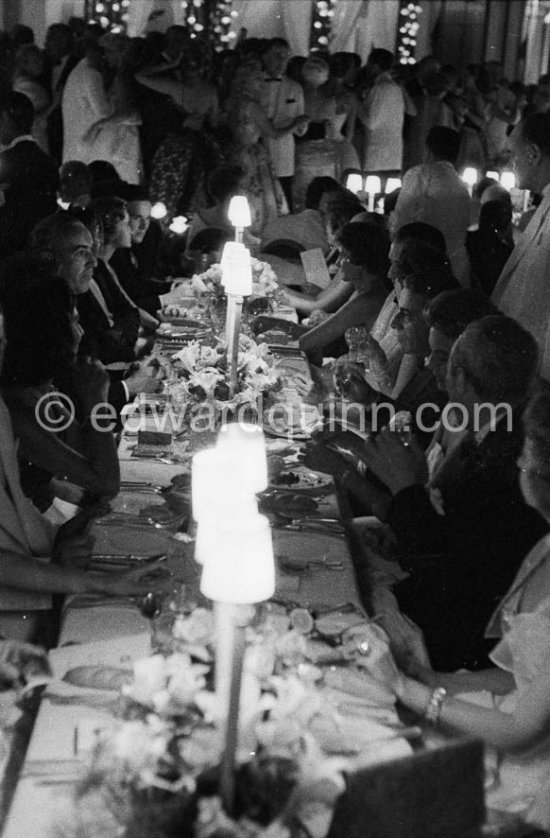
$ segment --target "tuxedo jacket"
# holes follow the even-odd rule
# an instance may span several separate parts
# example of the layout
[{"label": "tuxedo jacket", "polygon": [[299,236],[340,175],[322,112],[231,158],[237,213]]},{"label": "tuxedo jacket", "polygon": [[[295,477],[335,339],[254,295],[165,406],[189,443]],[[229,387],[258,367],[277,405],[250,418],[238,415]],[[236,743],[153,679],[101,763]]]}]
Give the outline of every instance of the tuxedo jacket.
[{"label": "tuxedo jacket", "polygon": [[519,416],[515,414],[512,431],[507,431],[506,418],[478,444],[470,435],[454,448],[439,470],[433,486],[441,491],[445,515],[436,512],[424,487],[417,485],[406,488],[394,497],[388,519],[397,540],[398,557],[402,567],[410,573],[409,578],[398,584],[395,590],[401,609],[423,629],[433,666],[449,670],[461,667],[476,668],[487,664],[487,655],[493,645],[484,638],[485,628],[493,611],[510,586],[525,555],[548,530],[548,525],[540,515],[526,504],[521,494],[516,460],[522,449],[523,435]]},{"label": "tuxedo jacket", "polygon": [[0,184],[5,184],[4,203],[0,208],[0,258],[6,258],[16,251],[25,249],[29,235],[36,223],[44,217],[55,212],[57,208],[56,199],[58,183],[58,171],[56,162],[33,141],[23,140],[0,154]]}]

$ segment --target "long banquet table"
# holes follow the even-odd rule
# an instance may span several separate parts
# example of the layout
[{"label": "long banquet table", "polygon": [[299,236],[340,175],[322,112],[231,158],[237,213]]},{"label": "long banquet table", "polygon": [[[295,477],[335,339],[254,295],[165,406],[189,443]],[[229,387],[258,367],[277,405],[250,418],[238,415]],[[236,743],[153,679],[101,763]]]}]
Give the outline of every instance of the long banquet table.
[{"label": "long banquet table", "polygon": [[[55,678],[44,692],[20,776],[2,834],[3,838],[44,838],[45,826],[81,777],[82,760],[97,728],[107,729],[115,723],[116,694],[73,689],[60,679],[67,670],[86,664],[129,668],[134,661],[152,654],[151,629],[148,621],[131,600],[75,596],[67,599],[63,610],[58,648],[49,653]],[[365,614],[354,561],[358,558],[345,526],[341,531],[287,527],[277,515],[272,524],[275,556],[301,555],[309,549],[321,560],[323,539],[340,559],[338,569],[324,567],[322,562],[302,574],[286,569],[284,562],[277,565],[277,586],[274,602],[311,608],[354,609],[358,615]],[[168,529],[119,522],[106,527],[97,521],[95,553],[166,553],[166,564],[181,580],[181,601],[204,604],[199,588],[201,568],[193,561],[194,542]],[[172,478],[189,469],[190,459],[181,451],[181,461],[171,463],[153,459],[138,459],[131,455],[136,438],[131,434],[122,435],[119,450],[122,483],[135,485],[125,493],[124,487],[114,503],[114,513],[123,516],[140,504],[149,505],[160,498],[151,487],[140,484],[168,485]],[[318,508],[312,517],[339,518],[346,524],[346,500],[337,496],[334,484],[324,493],[316,496]],[[486,834],[520,837],[531,833],[504,829]]]}]

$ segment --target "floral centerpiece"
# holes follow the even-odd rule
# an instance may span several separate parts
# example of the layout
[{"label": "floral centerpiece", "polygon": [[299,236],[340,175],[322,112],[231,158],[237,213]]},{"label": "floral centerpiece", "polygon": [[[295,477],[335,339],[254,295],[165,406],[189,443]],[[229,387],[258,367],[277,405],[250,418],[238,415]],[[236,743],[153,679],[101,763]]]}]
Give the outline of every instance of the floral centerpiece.
[{"label": "floral centerpiece", "polygon": [[217,414],[225,410],[234,410],[241,405],[251,405],[255,408],[261,396],[278,389],[281,385],[280,375],[270,362],[270,355],[266,344],[258,344],[250,338],[240,334],[239,341],[237,384],[237,390],[232,397],[227,381],[227,348],[224,342],[215,339],[210,342],[192,341],[173,356],[173,361],[181,376],[170,388],[170,395],[174,403],[192,406],[209,404]]},{"label": "floral centerpiece", "polygon": [[[284,293],[280,288],[276,275],[270,265],[251,256],[252,276],[252,294],[244,300],[244,309],[251,314],[257,314],[272,310],[276,307],[276,304],[284,299]],[[222,271],[221,264],[215,262],[207,271],[193,276],[192,281],[192,287],[196,294],[209,294],[215,302],[224,303],[226,298],[226,294],[222,281]]]},{"label": "floral centerpiece", "polygon": [[167,655],[156,654],[134,664],[134,681],[123,688],[122,718],[115,728],[98,733],[87,774],[59,818],[52,835],[65,838],[112,838],[126,836],[140,838],[324,838],[330,826],[336,802],[345,789],[345,773],[358,766],[350,757],[329,755],[323,741],[323,731],[339,729],[342,719],[326,697],[321,671],[309,661],[308,635],[290,626],[288,615],[277,615],[248,627],[242,686],[240,746],[236,776],[235,807],[230,816],[224,811],[219,794],[219,764],[223,749],[223,711],[215,693],[208,689],[215,637],[214,621],[206,609],[196,609],[190,616],[178,615],[173,629],[175,650]]}]

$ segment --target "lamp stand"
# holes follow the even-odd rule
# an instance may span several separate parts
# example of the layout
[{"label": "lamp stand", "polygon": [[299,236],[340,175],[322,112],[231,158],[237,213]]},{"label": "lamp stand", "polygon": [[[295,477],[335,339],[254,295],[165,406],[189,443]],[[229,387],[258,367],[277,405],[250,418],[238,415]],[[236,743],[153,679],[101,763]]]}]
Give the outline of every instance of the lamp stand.
[{"label": "lamp stand", "polygon": [[235,799],[235,766],[239,727],[239,713],[242,673],[245,648],[245,630],[248,619],[244,621],[237,618],[237,612],[234,606],[229,606],[233,609],[233,645],[231,657],[231,676],[228,712],[226,722],[225,747],[221,765],[220,786],[220,793],[225,811],[229,816],[233,816]]},{"label": "lamp stand", "polygon": [[238,295],[227,293],[228,300],[226,326],[227,355],[229,376],[229,385],[231,396],[235,394],[237,387],[238,361],[239,340],[243,301],[243,297]]}]

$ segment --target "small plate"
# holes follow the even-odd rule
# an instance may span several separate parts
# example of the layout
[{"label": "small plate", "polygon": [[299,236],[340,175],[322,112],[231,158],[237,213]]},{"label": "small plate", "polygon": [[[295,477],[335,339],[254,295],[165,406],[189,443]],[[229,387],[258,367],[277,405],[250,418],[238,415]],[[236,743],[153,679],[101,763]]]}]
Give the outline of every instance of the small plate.
[{"label": "small plate", "polygon": [[331,491],[333,487],[333,478],[329,475],[320,472],[312,471],[305,467],[297,466],[292,468],[286,468],[279,473],[271,482],[267,489],[285,492],[303,492],[315,495]]}]

